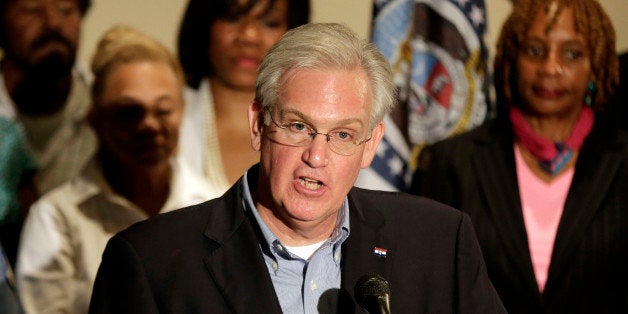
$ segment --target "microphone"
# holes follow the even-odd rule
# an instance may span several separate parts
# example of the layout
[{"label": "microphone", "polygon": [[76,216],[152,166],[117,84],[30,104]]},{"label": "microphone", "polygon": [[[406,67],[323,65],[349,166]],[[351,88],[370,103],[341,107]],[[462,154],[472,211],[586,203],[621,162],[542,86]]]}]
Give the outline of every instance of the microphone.
[{"label": "microphone", "polygon": [[355,299],[360,306],[372,314],[378,313],[381,314],[390,314],[390,287],[386,279],[379,275],[374,273],[368,273],[358,279],[354,288]]}]

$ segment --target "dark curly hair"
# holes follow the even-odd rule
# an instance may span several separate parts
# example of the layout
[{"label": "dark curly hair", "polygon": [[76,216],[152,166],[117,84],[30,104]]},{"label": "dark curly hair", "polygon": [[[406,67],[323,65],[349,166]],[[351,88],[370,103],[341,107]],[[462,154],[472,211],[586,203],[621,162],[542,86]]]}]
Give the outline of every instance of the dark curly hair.
[{"label": "dark curly hair", "polygon": [[588,47],[591,64],[591,70],[596,80],[597,90],[592,107],[599,111],[604,110],[608,101],[619,81],[618,58],[615,49],[615,32],[609,18],[600,5],[596,0],[516,0],[514,4],[513,11],[503,26],[498,40],[494,64],[495,90],[498,107],[500,114],[508,111],[509,106],[514,105],[517,92],[517,57],[521,50],[521,46],[539,9],[549,10],[550,5],[556,5],[557,9],[547,30],[553,27],[561,11],[566,7],[573,8],[576,32],[582,34]]},{"label": "dark curly hair", "polygon": [[[211,67],[209,61],[209,30],[213,22],[219,18],[247,14],[260,0],[249,0],[245,1],[229,0],[190,0],[187,7],[183,18],[178,37],[178,53],[180,62],[185,72],[187,84],[194,88],[198,88],[200,81],[211,73]],[[287,0],[288,10],[288,25],[289,29],[308,23],[310,11],[310,0]],[[278,0],[269,0],[268,9]]]}]

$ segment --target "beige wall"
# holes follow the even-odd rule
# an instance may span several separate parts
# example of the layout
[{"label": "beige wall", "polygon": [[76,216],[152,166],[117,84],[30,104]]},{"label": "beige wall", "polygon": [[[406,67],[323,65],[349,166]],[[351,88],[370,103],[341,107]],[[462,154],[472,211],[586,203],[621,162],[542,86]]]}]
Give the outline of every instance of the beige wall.
[{"label": "beige wall", "polygon": [[[174,50],[181,15],[188,0],[94,0],[93,5],[85,20],[79,58],[84,62],[89,62],[99,36],[113,24],[122,23],[134,26],[158,38]],[[313,21],[344,22],[366,38],[369,34],[372,5],[370,0],[312,0],[312,17]],[[599,0],[610,16],[617,32],[617,51],[628,51],[628,20],[624,17],[628,9],[628,0]],[[499,33],[499,29],[511,7],[511,0],[485,0],[488,10],[488,25],[487,44],[492,48]]]}]

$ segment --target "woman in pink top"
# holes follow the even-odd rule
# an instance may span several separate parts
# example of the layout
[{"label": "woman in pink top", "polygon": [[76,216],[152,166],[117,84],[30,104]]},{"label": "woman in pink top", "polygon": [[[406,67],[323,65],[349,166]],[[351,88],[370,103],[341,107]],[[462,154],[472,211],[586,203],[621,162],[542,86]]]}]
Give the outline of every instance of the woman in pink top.
[{"label": "woman in pink top", "polygon": [[413,192],[434,198],[469,213],[474,223],[492,280],[509,313],[628,313],[628,180],[628,135],[614,126],[604,115],[608,99],[618,82],[618,67],[613,26],[596,0],[519,0],[502,28],[494,65],[499,117],[473,131],[434,145],[422,153],[413,184]]}]

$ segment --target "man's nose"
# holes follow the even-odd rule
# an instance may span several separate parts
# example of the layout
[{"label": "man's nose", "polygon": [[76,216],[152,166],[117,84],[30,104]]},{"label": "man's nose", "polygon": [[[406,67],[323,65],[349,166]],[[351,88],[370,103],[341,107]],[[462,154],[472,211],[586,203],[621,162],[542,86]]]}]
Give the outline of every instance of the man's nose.
[{"label": "man's nose", "polygon": [[328,165],[329,161],[330,149],[328,139],[328,135],[320,133],[315,133],[311,142],[306,148],[303,154],[303,160],[309,165],[314,168],[323,167]]},{"label": "man's nose", "polygon": [[53,5],[47,5],[43,12],[43,16],[44,22],[47,27],[51,29],[60,29],[63,24],[64,14],[60,9]]}]

